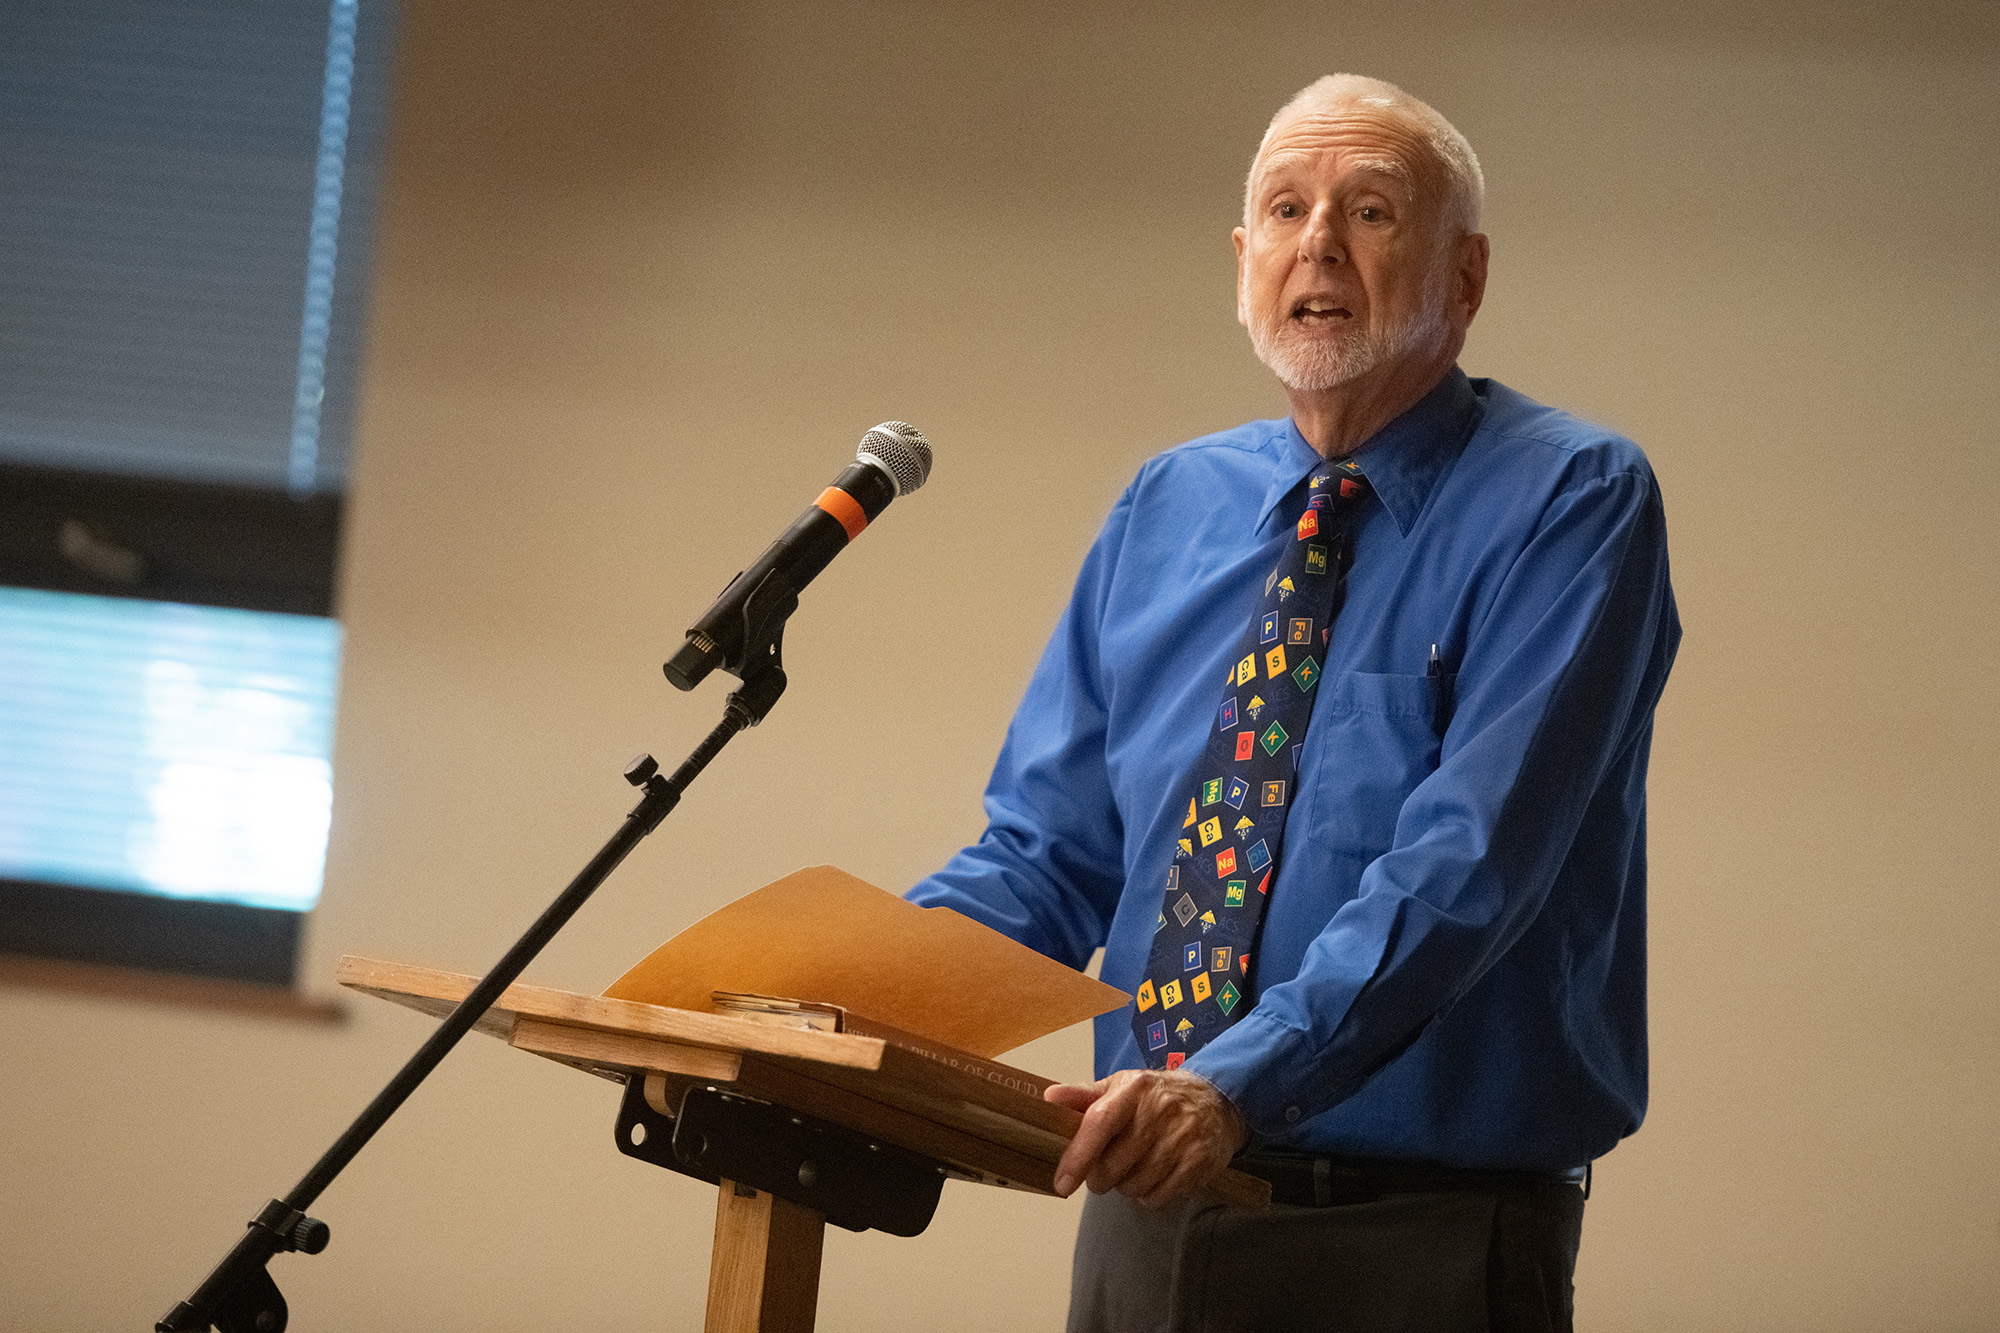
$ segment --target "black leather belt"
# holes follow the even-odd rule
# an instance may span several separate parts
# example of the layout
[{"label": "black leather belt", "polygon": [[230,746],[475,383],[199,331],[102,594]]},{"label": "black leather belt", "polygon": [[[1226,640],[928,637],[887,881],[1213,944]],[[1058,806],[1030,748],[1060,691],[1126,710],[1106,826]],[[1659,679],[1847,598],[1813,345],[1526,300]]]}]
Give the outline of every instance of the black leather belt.
[{"label": "black leather belt", "polygon": [[1231,1166],[1271,1182],[1274,1202],[1297,1206],[1323,1207],[1368,1202],[1393,1194],[1456,1191],[1498,1192],[1551,1187],[1581,1187],[1588,1198],[1590,1166],[1543,1172],[1531,1171],[1467,1169],[1415,1162],[1312,1156],[1265,1149],[1238,1157]]}]

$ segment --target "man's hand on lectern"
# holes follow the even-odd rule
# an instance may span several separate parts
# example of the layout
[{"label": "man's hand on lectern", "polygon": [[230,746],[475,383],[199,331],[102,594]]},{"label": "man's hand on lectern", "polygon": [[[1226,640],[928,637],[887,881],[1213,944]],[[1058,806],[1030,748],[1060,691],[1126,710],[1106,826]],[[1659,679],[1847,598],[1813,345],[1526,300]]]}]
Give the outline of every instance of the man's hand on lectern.
[{"label": "man's hand on lectern", "polygon": [[1248,1140],[1248,1128],[1234,1105],[1203,1077],[1182,1070],[1123,1070],[1088,1085],[1051,1085],[1044,1098],[1083,1113],[1083,1123],[1056,1168],[1054,1190],[1066,1198],[1084,1181],[1097,1194],[1117,1189],[1146,1207],[1165,1208],[1186,1199],[1220,1173]]}]

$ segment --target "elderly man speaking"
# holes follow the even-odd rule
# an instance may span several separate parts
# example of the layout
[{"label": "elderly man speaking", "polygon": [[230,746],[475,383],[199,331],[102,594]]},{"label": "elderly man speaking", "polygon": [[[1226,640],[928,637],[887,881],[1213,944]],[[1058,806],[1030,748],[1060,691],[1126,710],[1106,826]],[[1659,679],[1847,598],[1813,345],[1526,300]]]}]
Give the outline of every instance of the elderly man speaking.
[{"label": "elderly man speaking", "polygon": [[[1086,1114],[1056,1174],[1060,1193],[1091,1186],[1075,1251],[1071,1329],[1568,1329],[1588,1165],[1638,1126],[1646,1103],[1644,782],[1653,717],[1678,641],[1659,488],[1641,451],[1627,440],[1456,368],[1488,275],[1479,165],[1468,143],[1438,112],[1390,84],[1338,74],[1313,83],[1276,115],[1254,157],[1237,230],[1238,318],[1288,395],[1290,415],[1199,438],[1145,463],[1108,518],[1010,729],[987,793],[988,830],[909,897],[954,908],[1075,967],[1104,946],[1103,978],[1135,995],[1132,1007],[1097,1021],[1097,1081],[1048,1093]],[[1238,1212],[1201,1190],[1230,1161],[1273,1182],[1272,1211]]]}]

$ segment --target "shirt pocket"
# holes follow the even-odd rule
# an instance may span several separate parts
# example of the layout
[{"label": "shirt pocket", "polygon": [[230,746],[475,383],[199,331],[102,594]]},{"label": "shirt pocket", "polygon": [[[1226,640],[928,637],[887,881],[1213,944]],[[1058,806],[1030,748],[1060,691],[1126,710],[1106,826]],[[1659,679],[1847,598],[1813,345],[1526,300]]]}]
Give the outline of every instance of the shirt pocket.
[{"label": "shirt pocket", "polygon": [[1370,862],[1391,848],[1402,805],[1411,793],[1438,765],[1441,748],[1434,721],[1436,686],[1426,674],[1348,672],[1322,685],[1331,689],[1315,706],[1304,757],[1305,779],[1310,787],[1308,837],[1320,847]]}]

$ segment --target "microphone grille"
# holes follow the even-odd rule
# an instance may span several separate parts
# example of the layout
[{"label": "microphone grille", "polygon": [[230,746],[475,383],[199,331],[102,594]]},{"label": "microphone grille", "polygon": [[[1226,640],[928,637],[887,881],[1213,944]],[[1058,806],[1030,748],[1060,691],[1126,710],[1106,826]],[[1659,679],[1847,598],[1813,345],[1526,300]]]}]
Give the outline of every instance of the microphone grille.
[{"label": "microphone grille", "polygon": [[928,479],[933,457],[931,444],[913,425],[898,421],[889,421],[873,427],[864,436],[857,450],[857,461],[874,464],[890,475],[895,484],[898,497],[905,496],[922,487]]}]

